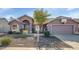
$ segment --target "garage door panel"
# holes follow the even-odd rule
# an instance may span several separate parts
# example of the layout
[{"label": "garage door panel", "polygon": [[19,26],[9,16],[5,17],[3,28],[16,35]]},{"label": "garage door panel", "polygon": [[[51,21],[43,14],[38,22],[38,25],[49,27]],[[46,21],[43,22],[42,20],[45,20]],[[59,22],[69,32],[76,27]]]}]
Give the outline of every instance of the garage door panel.
[{"label": "garage door panel", "polygon": [[73,30],[73,25],[53,25],[52,28],[52,33],[57,34],[72,34]]}]

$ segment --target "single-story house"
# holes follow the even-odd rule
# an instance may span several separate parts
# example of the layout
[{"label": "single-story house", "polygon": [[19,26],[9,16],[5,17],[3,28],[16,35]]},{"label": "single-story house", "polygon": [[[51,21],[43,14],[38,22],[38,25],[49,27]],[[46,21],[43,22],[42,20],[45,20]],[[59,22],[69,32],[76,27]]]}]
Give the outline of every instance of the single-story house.
[{"label": "single-story house", "polygon": [[[51,19],[51,21],[48,21],[45,22],[43,28],[42,26],[42,30],[43,32],[45,28],[46,29],[52,34],[79,34],[79,19],[73,19],[70,17],[58,16],[60,17],[52,18]],[[38,24],[34,21],[32,17],[25,15],[22,16],[16,19],[12,20],[9,22],[10,28],[11,31],[15,31],[20,32],[22,30],[27,29],[28,31],[28,33],[32,33],[34,31],[32,30],[36,30],[35,29]],[[49,20],[50,20],[50,18],[48,19]]]},{"label": "single-story house", "polygon": [[60,17],[55,17],[57,18],[51,19],[53,20],[47,23],[47,27],[48,31],[52,34],[79,34],[79,19],[73,19],[69,17],[59,16]]},{"label": "single-story house", "polygon": [[[9,23],[10,27],[10,31],[15,32],[19,32],[25,30],[29,31],[27,32],[29,33],[36,32],[36,28],[38,24],[37,23],[32,17],[25,15],[22,16],[16,19],[12,19]],[[43,30],[45,27],[44,25],[44,28],[42,26],[40,30]],[[46,24],[45,22],[44,24]]]},{"label": "single-story house", "polygon": [[6,18],[0,18],[0,33],[6,33],[10,31],[10,26],[9,28],[8,22]]},{"label": "single-story house", "polygon": [[11,31],[15,32],[19,32],[26,29],[28,32],[28,33],[32,33],[33,26],[33,22],[34,22],[32,18],[30,16],[24,15],[20,17],[9,22],[10,28]]}]

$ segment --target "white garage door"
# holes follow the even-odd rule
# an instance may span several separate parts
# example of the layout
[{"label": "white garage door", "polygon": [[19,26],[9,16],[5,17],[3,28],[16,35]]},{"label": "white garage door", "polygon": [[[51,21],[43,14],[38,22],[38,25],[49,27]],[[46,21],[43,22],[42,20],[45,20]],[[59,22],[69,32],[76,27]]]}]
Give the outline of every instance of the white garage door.
[{"label": "white garage door", "polygon": [[73,25],[52,25],[52,33],[55,34],[72,34],[73,32]]}]

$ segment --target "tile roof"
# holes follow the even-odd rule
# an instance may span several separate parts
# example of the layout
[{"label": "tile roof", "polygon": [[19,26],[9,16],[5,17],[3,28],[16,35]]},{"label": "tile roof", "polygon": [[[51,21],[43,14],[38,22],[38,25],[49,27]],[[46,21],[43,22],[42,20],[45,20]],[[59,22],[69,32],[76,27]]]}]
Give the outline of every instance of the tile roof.
[{"label": "tile roof", "polygon": [[55,18],[51,18],[50,22],[49,20],[48,23],[52,22],[57,19],[60,19],[58,20],[63,19],[70,19],[78,23],[79,23],[79,19],[78,18],[74,18],[62,16],[59,16]]},{"label": "tile roof", "polygon": [[77,22],[79,22],[79,19],[77,18],[72,19]]}]

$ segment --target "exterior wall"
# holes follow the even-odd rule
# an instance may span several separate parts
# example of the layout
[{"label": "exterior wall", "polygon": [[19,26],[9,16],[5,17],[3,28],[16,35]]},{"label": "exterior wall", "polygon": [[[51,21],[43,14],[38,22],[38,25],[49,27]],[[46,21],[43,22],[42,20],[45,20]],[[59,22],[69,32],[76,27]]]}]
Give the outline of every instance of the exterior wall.
[{"label": "exterior wall", "polygon": [[26,16],[22,16],[24,17],[19,18],[20,22],[24,22],[22,21],[27,20],[29,22],[29,26],[28,27],[29,33],[32,33],[32,27],[33,23],[32,19],[31,19]]},{"label": "exterior wall", "polygon": [[[14,21],[10,23],[10,27],[11,31],[20,31],[22,29],[23,31],[24,27],[24,23],[25,24],[27,25],[26,28],[28,28],[28,32],[31,33],[32,33],[32,28],[33,22],[32,18],[29,17],[29,16],[23,15],[25,16],[22,16],[17,19],[19,21],[14,20]],[[13,25],[17,25],[17,28],[15,29],[13,29]],[[28,22],[25,22],[26,21]],[[29,24],[27,24],[27,23],[28,23]]]},{"label": "exterior wall", "polygon": [[60,19],[57,19],[53,20],[54,21],[47,23],[50,24],[62,24]]},{"label": "exterior wall", "polygon": [[74,24],[74,32],[78,32],[78,23],[77,23],[72,20],[68,20],[66,24]]},{"label": "exterior wall", "polygon": [[[13,22],[10,26],[11,31],[14,31],[19,32],[20,31],[19,26],[20,25],[16,22]],[[13,29],[13,25],[16,25],[18,27],[15,29]]]},{"label": "exterior wall", "polygon": [[31,34],[32,32],[32,24],[30,22],[29,31]]},{"label": "exterior wall", "polygon": [[9,23],[3,20],[0,20],[0,33],[6,33],[10,31],[10,26],[7,24]]}]

